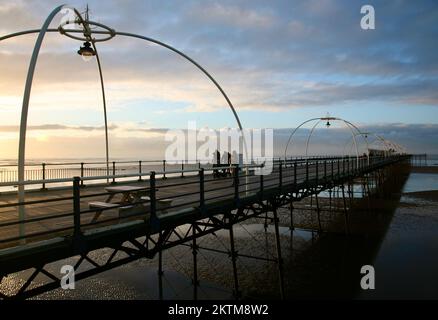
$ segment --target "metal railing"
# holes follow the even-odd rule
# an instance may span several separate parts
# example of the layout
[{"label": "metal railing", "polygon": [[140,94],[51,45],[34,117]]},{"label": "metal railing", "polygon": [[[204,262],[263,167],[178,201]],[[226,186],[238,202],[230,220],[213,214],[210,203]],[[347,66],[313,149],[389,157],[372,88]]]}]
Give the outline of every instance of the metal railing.
[{"label": "metal railing", "polygon": [[[206,213],[205,207],[224,201],[237,208],[244,199],[263,200],[267,192],[284,192],[288,188],[315,186],[332,181],[340,182],[344,179],[351,178],[373,170],[379,167],[402,160],[409,156],[360,158],[352,157],[284,160],[274,161],[273,171],[268,175],[255,175],[253,171],[265,165],[248,165],[241,167],[237,165],[194,169],[156,171],[87,177],[76,177],[68,179],[49,179],[28,181],[21,183],[27,186],[34,185],[64,183],[70,184],[71,192],[70,196],[48,193],[44,199],[29,199],[22,203],[10,201],[0,204],[1,215],[6,218],[10,213],[10,218],[0,220],[0,247],[9,247],[26,242],[62,236],[79,236],[89,229],[141,219],[155,232],[160,231],[160,223],[167,219],[178,219],[187,215],[196,214],[201,216]],[[87,205],[92,201],[102,201],[110,195],[114,196],[122,192],[107,192],[82,189],[81,184],[96,180],[130,179],[130,181],[143,181],[140,191],[148,192],[149,197],[135,202],[115,204],[107,208],[91,208]],[[30,213],[26,219],[19,220],[16,213],[19,206],[24,206]],[[166,174],[180,176],[186,175],[188,179],[161,179]],[[215,170],[220,170],[228,174],[221,177],[214,177]],[[103,219],[95,220],[96,212],[105,213]],[[17,232],[22,225],[26,226],[26,233],[21,235]],[[122,210],[132,210],[131,214],[121,215]],[[170,205],[162,206],[166,200]]]},{"label": "metal railing", "polygon": [[[107,169],[106,162],[99,161],[93,162],[53,162],[31,163],[25,165],[25,181],[41,181],[41,185],[33,184],[31,185],[36,188],[46,189],[47,185],[46,180],[67,179],[71,179],[76,176],[81,178],[81,186],[84,186],[84,178],[94,177],[94,179],[89,181],[98,181],[107,180],[107,176],[113,176],[109,182],[116,183],[117,176],[127,174],[137,174],[140,180],[143,174],[152,171],[160,172],[160,177],[166,178],[178,169],[180,175],[184,177],[184,170],[189,169],[212,168],[213,165],[206,160],[202,161],[198,160],[179,160],[170,162],[165,160],[137,160],[133,161],[111,161]],[[0,186],[16,186],[18,179],[18,172],[16,164],[0,165]],[[330,160],[340,158],[334,156],[330,157],[326,156],[314,156],[310,157],[291,157],[286,159],[274,158],[272,160],[274,164],[284,161],[289,162],[322,159]],[[255,158],[251,162],[257,164],[266,160],[262,158]]]}]

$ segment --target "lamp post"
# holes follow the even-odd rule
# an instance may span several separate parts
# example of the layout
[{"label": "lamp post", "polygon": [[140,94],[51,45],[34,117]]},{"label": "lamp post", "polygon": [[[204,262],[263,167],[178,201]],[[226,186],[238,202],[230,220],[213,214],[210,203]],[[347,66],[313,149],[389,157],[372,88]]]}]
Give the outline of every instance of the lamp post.
[{"label": "lamp post", "polygon": [[[243,133],[243,128],[234,106],[222,88],[209,72],[194,60],[182,52],[171,46],[155,39],[132,33],[122,32],[117,32],[113,29],[102,24],[89,20],[88,13],[88,7],[84,18],[77,9],[64,5],[60,5],[53,10],[48,16],[40,29],[27,30],[10,34],[0,37],[0,42],[8,39],[23,35],[37,33],[38,35],[33,51],[29,65],[23,97],[21,116],[18,159],[18,196],[20,204],[19,209],[19,218],[20,222],[25,221],[25,208],[22,204],[25,199],[25,157],[26,137],[29,103],[35,68],[44,37],[47,32],[57,32],[70,38],[76,40],[83,42],[83,46],[79,47],[78,53],[82,56],[84,60],[90,60],[95,55],[98,66],[101,84],[104,110],[106,153],[107,177],[109,174],[109,158],[108,131],[105,92],[101,63],[96,46],[97,42],[107,41],[115,37],[116,35],[140,39],[154,43],[170,50],[184,58],[195,66],[209,78],[220,92],[225,99],[233,114],[243,138],[243,142],[246,154],[248,154],[246,142]],[[68,20],[64,22],[57,28],[49,28],[50,24],[56,15],[64,9],[68,9],[73,11],[76,18],[72,21]],[[25,231],[24,224],[20,223],[19,232],[20,236],[25,236]],[[72,29],[65,29],[69,25],[78,25],[82,26],[82,30]],[[99,30],[91,30],[90,25],[101,29]],[[98,35],[103,37],[96,38]]]}]

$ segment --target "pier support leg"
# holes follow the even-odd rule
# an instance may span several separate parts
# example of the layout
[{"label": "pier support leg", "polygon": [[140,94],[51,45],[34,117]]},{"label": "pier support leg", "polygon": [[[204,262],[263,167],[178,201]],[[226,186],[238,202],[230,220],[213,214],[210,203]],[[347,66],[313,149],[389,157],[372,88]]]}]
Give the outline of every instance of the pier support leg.
[{"label": "pier support leg", "polygon": [[293,211],[294,209],[292,197],[291,196],[290,205],[290,227],[289,227],[292,232],[294,229]]},{"label": "pier support leg", "polygon": [[193,239],[192,245],[193,265],[193,281],[192,279],[193,285],[193,299],[196,300],[198,299],[198,285],[199,285],[197,269],[197,251],[198,249],[195,236],[196,234],[196,230],[194,225],[192,225]]},{"label": "pier support leg", "polygon": [[163,300],[163,283],[162,278],[163,274],[162,263],[162,250],[160,250],[158,254],[158,276],[159,294],[159,300]]},{"label": "pier support leg", "polygon": [[319,203],[318,196],[319,195],[315,194],[315,200],[317,212],[318,226],[319,233],[320,232],[322,232],[321,218],[320,215],[320,208]]},{"label": "pier support leg", "polygon": [[345,232],[348,236],[349,232],[348,216],[348,212],[347,205],[345,195],[345,187],[343,184],[341,187],[342,191],[342,195],[344,207],[344,211],[345,225]]},{"label": "pier support leg", "polygon": [[237,266],[237,252],[235,249],[233,226],[230,222],[229,230],[230,242],[230,252],[232,263],[233,268],[234,286],[234,296],[237,301],[240,298],[239,287],[238,279]]},{"label": "pier support leg", "polygon": [[330,189],[328,190],[329,196],[329,206],[330,218],[332,215],[332,189]]},{"label": "pier support leg", "polygon": [[350,208],[352,207],[353,203],[353,187],[351,183],[350,182],[349,180],[348,185],[348,191],[347,189],[350,206]]},{"label": "pier support leg", "polygon": [[274,204],[273,209],[274,220],[275,232],[276,240],[277,258],[278,270],[279,274],[280,288],[281,299],[284,300],[285,296],[284,287],[283,268],[283,264],[281,252],[281,246],[279,230],[279,221],[276,207]]}]

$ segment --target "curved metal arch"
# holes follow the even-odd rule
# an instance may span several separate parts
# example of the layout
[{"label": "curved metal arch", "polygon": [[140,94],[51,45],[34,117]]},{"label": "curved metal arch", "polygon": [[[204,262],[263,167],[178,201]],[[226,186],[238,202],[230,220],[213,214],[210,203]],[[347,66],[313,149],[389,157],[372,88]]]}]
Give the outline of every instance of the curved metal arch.
[{"label": "curved metal arch", "polygon": [[[366,145],[367,149],[367,153],[368,165],[369,163],[369,153],[370,155],[369,148],[368,135],[372,134],[368,132],[359,132],[354,135],[356,136],[360,135],[360,136],[364,137],[364,138]],[[343,152],[345,155],[345,148],[346,148],[350,141],[350,139],[349,138],[347,142],[344,146]]]},{"label": "curved metal arch", "polygon": [[[18,159],[18,182],[24,182],[25,178],[25,157],[26,137],[28,114],[30,95],[37,61],[44,37],[47,32],[51,32],[56,30],[48,28],[56,15],[64,8],[69,8],[73,10],[78,17],[85,28],[87,28],[83,18],[77,9],[64,5],[60,5],[53,10],[46,19],[41,29],[30,30],[16,33],[1,37],[0,41],[22,35],[33,33],[39,33],[38,37],[36,41],[29,65],[23,98],[20,126],[20,129]],[[106,165],[107,169],[107,176],[109,172],[109,158],[108,127],[106,107],[105,89],[101,64],[99,55],[94,41],[90,38],[94,50],[96,54],[96,59],[99,73],[103,103],[105,128]],[[25,198],[25,186],[20,183],[18,187],[18,193],[19,203],[24,202]],[[25,210],[24,206],[19,206],[19,220],[22,221],[25,219]],[[24,224],[20,224],[19,231],[20,236],[25,235],[25,229]]]},{"label": "curved metal arch", "polygon": [[[108,124],[107,117],[106,98],[104,82],[103,75],[100,58],[98,52],[95,41],[91,36],[91,31],[82,16],[80,12],[75,8],[69,7],[73,10],[79,19],[82,25],[85,30],[84,35],[91,43],[94,51],[95,51],[96,60],[98,67],[99,74],[101,87],[102,98],[103,102],[104,122],[105,139],[106,159],[106,166],[107,176],[109,176],[109,143]],[[110,32],[111,35],[114,36],[114,32]],[[107,178],[107,182],[110,180]]]},{"label": "curved metal arch", "polygon": [[311,137],[312,136],[314,131],[318,125],[323,121],[321,119],[317,121],[313,126],[309,134],[307,139],[306,144],[305,155],[307,159],[308,156],[308,149]]},{"label": "curved metal arch", "polygon": [[313,127],[311,131],[307,140],[306,147],[306,156],[307,158],[308,147],[310,138],[313,132],[316,127],[321,121],[326,119],[339,121],[343,122],[346,126],[346,127],[350,129],[353,138],[355,142],[357,159],[357,165],[359,165],[359,155],[358,148],[354,133],[353,128],[357,130],[359,133],[361,132],[359,128],[349,121],[340,118],[332,117],[320,117],[318,118],[314,118],[307,120],[303,122],[297,127],[293,130],[288,139],[285,149],[284,153],[284,157],[286,160],[287,156],[287,151],[291,141],[292,141],[292,138],[299,128],[300,128],[304,125],[310,122],[318,120],[318,121]]},{"label": "curved metal arch", "polygon": [[322,118],[313,118],[308,120],[307,120],[303,122],[297,127],[292,131],[291,135],[290,135],[285,148],[284,157],[286,161],[287,154],[287,150],[293,136],[299,128],[300,128],[304,125],[308,123],[316,120],[320,120]]},{"label": "curved metal arch", "polygon": [[[108,131],[107,116],[105,91],[102,68],[99,54],[96,46],[94,41],[91,41],[94,50],[96,54],[96,60],[98,68],[101,86],[102,95],[103,103],[104,117],[104,121],[106,148],[106,158],[107,176],[109,173],[109,142],[108,144],[109,136]],[[33,30],[28,30],[14,33],[10,34],[0,37],[0,41],[6,40],[12,38],[19,36],[37,33],[41,32],[41,29],[31,29]],[[59,32],[59,29],[47,29],[46,32]],[[83,32],[76,30],[69,30],[69,32]],[[94,30],[93,33],[97,33]]]},{"label": "curved metal arch", "polygon": [[234,116],[240,130],[243,130],[240,120],[234,107],[229,98],[225,92],[215,79],[199,64],[194,60],[182,52],[175,48],[165,43],[155,39],[148,37],[132,33],[122,32],[115,31],[116,36],[117,35],[136,38],[140,39],[157,44],[158,45],[166,48],[176,53],[184,58],[190,62],[194,65],[208,77],[214,84],[221,93],[227,102],[228,105],[233,113]]},{"label": "curved metal arch", "polygon": [[374,135],[378,140],[382,142],[386,149],[386,153],[385,156],[387,156],[388,155],[390,151],[392,146],[391,145],[390,141],[377,134],[374,134]]},{"label": "curved metal arch", "polygon": [[[337,118],[333,117],[335,118],[330,118],[330,120],[340,121],[340,122],[344,123],[346,127],[350,130],[354,143],[356,150],[357,166],[359,166],[359,157],[360,159],[358,147],[354,132],[352,128],[355,128],[360,133],[359,129],[355,126],[350,123],[350,122],[340,118]],[[307,140],[305,153],[306,159],[308,156],[308,150],[310,139],[314,131],[314,130],[317,126],[324,118],[320,118],[320,120],[315,124],[310,132]]]},{"label": "curved metal arch", "polygon": [[[25,155],[26,135],[28,112],[30,98],[30,94],[37,60],[45,34],[48,32],[59,32],[59,29],[49,29],[49,26],[53,19],[63,8],[67,7],[73,9],[82,22],[84,21],[81,15],[76,9],[63,4],[55,8],[46,19],[41,29],[36,29],[19,32],[0,37],[0,41],[17,36],[33,33],[38,33],[38,37],[35,44],[28,70],[23,98],[20,128],[19,146],[18,173],[19,187],[18,185],[19,203],[24,202],[25,196],[25,188],[23,184],[25,176],[24,168],[25,164]],[[113,31],[118,35],[142,39],[156,44],[166,48],[178,54],[183,57],[194,65],[206,75],[214,84],[221,93],[232,111],[241,133],[246,156],[248,153],[246,141],[243,132],[243,128],[241,122],[233,105],[223,89],[213,77],[199,64],[194,60],[182,52],[171,46],[155,39],[131,33]],[[101,82],[101,87],[103,95],[104,103],[105,128],[106,132],[106,146],[108,150],[108,134],[107,130],[106,107],[103,78],[100,60],[97,55],[97,50],[94,41],[91,41],[96,54],[96,59],[98,64]],[[24,206],[19,206],[19,218],[22,222],[25,218],[25,210]],[[25,234],[24,224],[20,224],[20,236]],[[110,34],[110,32],[101,31],[94,33],[106,34]],[[108,151],[107,152],[107,174],[109,169],[108,162]],[[74,30],[71,32],[82,32]]]},{"label": "curved metal arch", "polygon": [[[25,176],[24,165],[25,167],[25,151],[26,133],[29,103],[34,73],[38,56],[44,37],[49,25],[57,13],[60,12],[64,5],[62,5],[55,8],[46,19],[38,35],[31,58],[27,75],[22,105],[20,128],[19,145],[18,168],[18,182],[24,182]],[[25,201],[25,186],[20,183],[18,186],[18,196],[20,204]],[[21,205],[19,207],[19,220],[22,221],[25,219],[25,207]],[[25,227],[24,223],[20,223],[19,228],[19,236],[25,236]]]}]

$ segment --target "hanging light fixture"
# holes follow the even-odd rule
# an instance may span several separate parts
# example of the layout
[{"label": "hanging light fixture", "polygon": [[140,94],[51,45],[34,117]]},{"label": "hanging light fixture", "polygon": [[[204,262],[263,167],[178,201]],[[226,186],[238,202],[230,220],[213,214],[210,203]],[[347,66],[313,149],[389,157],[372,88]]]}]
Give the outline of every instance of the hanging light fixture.
[{"label": "hanging light fixture", "polygon": [[86,41],[82,47],[76,52],[80,55],[81,55],[82,59],[87,62],[88,61],[90,61],[96,54],[92,47],[91,46],[90,42]]}]

